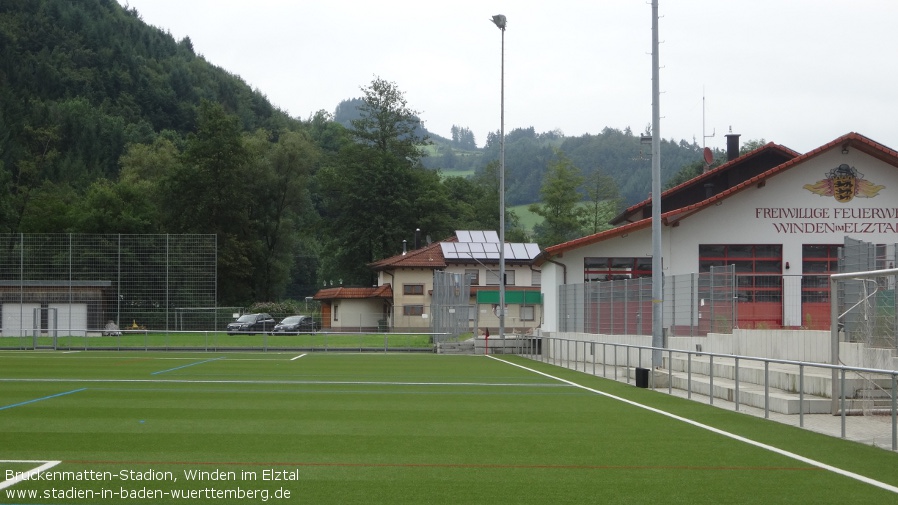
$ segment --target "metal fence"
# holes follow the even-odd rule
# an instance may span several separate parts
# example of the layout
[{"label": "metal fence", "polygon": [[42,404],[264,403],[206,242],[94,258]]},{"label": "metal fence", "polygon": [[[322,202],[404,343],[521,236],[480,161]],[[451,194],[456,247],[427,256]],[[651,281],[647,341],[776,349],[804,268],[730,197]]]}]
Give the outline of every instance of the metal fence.
[{"label": "metal fence", "polygon": [[212,330],[223,328],[231,319],[233,308],[217,308],[216,275],[217,252],[215,235],[127,235],[117,234],[95,235],[69,234],[1,234],[0,239],[0,322],[3,336],[51,336],[101,334],[114,324],[120,329],[143,330]]},{"label": "metal fence", "polygon": [[[760,409],[766,419],[775,413],[797,416],[798,426],[805,427],[808,415],[823,416],[826,421],[832,420],[842,438],[849,438],[849,433],[856,432],[857,437],[881,447],[898,451],[898,401],[894,393],[898,388],[898,370],[735,355],[553,337],[540,337],[520,341],[515,353],[536,360],[615,380],[674,394],[683,394],[687,398],[714,403],[731,402],[735,411],[751,408]],[[871,381],[875,381],[884,393],[875,399],[865,396],[865,390]],[[663,367],[653,370],[652,355],[658,349],[664,354]],[[867,415],[863,420],[856,416],[862,411]]]},{"label": "metal fence", "polygon": [[[565,285],[559,286],[559,331],[609,334],[614,335],[651,335],[652,301],[651,278],[640,278]],[[664,298],[663,325],[670,335],[694,336],[705,335],[709,332],[731,333],[736,321],[736,281],[734,265],[720,267],[712,267],[710,272],[663,277]]]},{"label": "metal fence", "polygon": [[[465,332],[471,331],[472,325],[470,318],[471,310],[469,305],[471,285],[469,276],[458,273],[454,273],[443,271],[434,271],[432,303],[430,308],[431,326],[433,332],[451,337],[456,337]],[[473,327],[477,327],[475,321]]]},{"label": "metal fence", "polygon": [[297,334],[291,333],[251,332],[232,334],[222,331],[173,331],[123,330],[111,335],[80,335],[71,333],[54,335],[0,337],[0,349],[11,350],[53,349],[63,351],[88,351],[92,350],[117,351],[202,351],[207,352],[224,351],[347,352],[434,352],[434,342],[444,340],[444,335],[428,333],[361,333],[321,331]]}]

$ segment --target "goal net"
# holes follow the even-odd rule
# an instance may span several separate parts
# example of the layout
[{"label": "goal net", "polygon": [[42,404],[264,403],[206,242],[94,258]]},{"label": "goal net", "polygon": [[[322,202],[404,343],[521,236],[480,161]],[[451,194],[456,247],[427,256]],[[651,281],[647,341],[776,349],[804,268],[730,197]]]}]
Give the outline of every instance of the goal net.
[{"label": "goal net", "polygon": [[[845,408],[852,414],[874,415],[891,413],[895,391],[891,374],[874,372],[877,370],[894,370],[898,348],[896,333],[898,326],[898,312],[896,304],[896,280],[898,276],[898,268],[841,273],[831,275],[831,292],[832,348],[834,363],[859,368],[870,369],[870,372],[852,371],[845,373]],[[840,396],[842,378],[833,373],[833,398]]]}]

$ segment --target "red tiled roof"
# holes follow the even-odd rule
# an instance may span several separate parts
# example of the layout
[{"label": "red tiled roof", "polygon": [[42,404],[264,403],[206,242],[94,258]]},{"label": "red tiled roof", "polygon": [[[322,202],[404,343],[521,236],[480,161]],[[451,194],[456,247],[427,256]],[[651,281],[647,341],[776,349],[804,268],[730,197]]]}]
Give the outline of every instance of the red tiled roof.
[{"label": "red tiled roof", "polygon": [[[402,254],[383,259],[369,264],[369,266],[376,271],[395,268],[445,268],[447,265],[443,256],[440,242],[435,242],[424,247]],[[454,242],[458,240],[454,237],[443,242]]]},{"label": "red tiled roof", "polygon": [[[813,150],[792,159],[700,202],[661,214],[662,223],[669,225],[681,220],[702,209],[748,188],[761,183],[767,179],[834,148],[856,149],[898,168],[898,152],[855,132],[851,132]],[[546,248],[535,260],[535,265],[541,265],[554,256],[560,255],[567,251],[606,240],[616,236],[621,236],[633,231],[651,226],[651,217],[622,226]],[[724,168],[727,164],[717,168]]]},{"label": "red tiled roof", "polygon": [[[770,142],[734,159],[722,164],[687,181],[666,190],[661,193],[661,200],[664,201],[665,197],[682,191],[687,188],[696,186],[701,184],[705,181],[711,179],[724,172],[731,170],[736,166],[747,162],[752,159],[760,156],[765,153],[774,152],[787,157],[794,158],[800,156],[800,153],[786,147]],[[611,221],[612,223],[624,221],[651,205],[651,194],[648,198],[629,207]]]},{"label": "red tiled roof", "polygon": [[312,298],[318,300],[349,299],[383,298],[392,299],[393,294],[392,288],[388,283],[377,287],[344,287],[326,288],[319,291]]}]

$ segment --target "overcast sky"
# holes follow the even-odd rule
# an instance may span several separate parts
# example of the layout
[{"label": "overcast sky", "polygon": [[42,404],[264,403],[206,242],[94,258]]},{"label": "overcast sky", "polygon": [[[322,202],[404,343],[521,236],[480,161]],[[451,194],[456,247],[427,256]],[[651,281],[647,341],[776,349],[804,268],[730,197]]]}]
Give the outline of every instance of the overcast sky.
[{"label": "overcast sky", "polygon": [[[505,35],[505,129],[534,126],[538,133],[558,129],[568,136],[599,133],[604,128],[631,129],[638,135],[651,123],[651,3],[647,0],[443,0],[118,0],[137,9],[145,22],[168,31],[178,40],[189,35],[196,52],[214,64],[236,74],[293,117],[308,119],[317,109],[333,112],[341,100],[363,96],[361,92],[376,76],[395,83],[431,132],[448,138],[452,124],[470,128],[481,147],[488,132],[500,130],[501,32],[489,19],[500,12],[509,19]],[[898,150],[898,3],[894,0],[660,0],[661,136],[725,150],[725,135],[731,128],[743,141],[765,139],[804,153],[853,130]]]}]

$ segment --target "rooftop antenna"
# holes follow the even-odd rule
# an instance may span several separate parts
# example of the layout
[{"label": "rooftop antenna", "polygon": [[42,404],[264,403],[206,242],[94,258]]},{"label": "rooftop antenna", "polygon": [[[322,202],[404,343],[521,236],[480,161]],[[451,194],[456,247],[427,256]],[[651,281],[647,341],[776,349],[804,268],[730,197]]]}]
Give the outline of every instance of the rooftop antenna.
[{"label": "rooftop antenna", "polygon": [[703,139],[703,149],[704,165],[703,172],[708,172],[710,169],[710,165],[713,161],[713,154],[709,148],[705,144],[705,139],[714,137],[716,133],[716,128],[713,130],[711,135],[706,135],[705,122],[705,91],[703,86],[702,107]]}]

